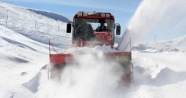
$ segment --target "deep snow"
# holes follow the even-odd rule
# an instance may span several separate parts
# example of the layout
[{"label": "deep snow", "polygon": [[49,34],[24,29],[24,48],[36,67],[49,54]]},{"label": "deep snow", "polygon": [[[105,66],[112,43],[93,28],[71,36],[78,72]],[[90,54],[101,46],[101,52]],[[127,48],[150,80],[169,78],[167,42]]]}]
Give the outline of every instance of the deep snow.
[{"label": "deep snow", "polygon": [[[6,3],[0,2],[0,73],[0,98],[63,98],[61,97],[70,98],[126,98],[176,98],[174,97],[184,98],[186,91],[186,77],[185,79],[186,71],[186,64],[185,60],[186,56],[185,47],[185,37],[181,37],[177,39],[161,42],[160,41],[156,42],[136,44],[133,50],[132,60],[134,67],[134,83],[129,87],[124,87],[120,81],[120,77],[123,71],[117,63],[118,62],[113,62],[105,61],[102,55],[102,52],[98,52],[99,57],[98,58],[90,54],[82,55],[80,61],[80,65],[75,65],[71,64],[66,67],[63,72],[61,81],[53,81],[47,79],[47,68],[44,67],[49,63],[48,52],[48,39],[51,38],[52,43],[62,51],[65,51],[67,46],[71,44],[71,40],[70,35],[65,34],[65,27],[66,23],[61,22],[59,24],[54,20],[44,16],[38,15],[23,8],[12,5]],[[103,49],[108,50],[107,47],[97,47],[95,48],[91,48],[91,51],[96,52]],[[61,28],[60,32],[56,32],[56,29],[51,29],[48,32],[48,27],[55,28],[60,24]],[[9,15],[8,26],[5,25],[6,18],[7,12],[6,14],[7,8]],[[30,20],[34,20],[41,24],[35,30],[34,23],[34,22]],[[180,51],[174,51],[175,47]],[[47,24],[52,23],[54,24]]]}]

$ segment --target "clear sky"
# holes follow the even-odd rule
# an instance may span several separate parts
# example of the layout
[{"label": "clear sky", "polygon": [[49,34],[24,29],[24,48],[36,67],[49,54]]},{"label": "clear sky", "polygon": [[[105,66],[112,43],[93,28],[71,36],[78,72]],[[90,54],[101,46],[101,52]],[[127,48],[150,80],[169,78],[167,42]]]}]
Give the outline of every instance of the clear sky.
[{"label": "clear sky", "polygon": [[142,0],[1,0],[3,1],[12,4],[25,7],[28,8],[32,8],[41,10],[45,10],[61,14],[68,17],[72,18],[76,12],[77,13],[79,11],[100,11],[111,12],[115,17],[116,22],[121,24],[122,28],[122,32],[124,32],[125,28],[126,28],[127,24],[131,18],[141,1]]}]

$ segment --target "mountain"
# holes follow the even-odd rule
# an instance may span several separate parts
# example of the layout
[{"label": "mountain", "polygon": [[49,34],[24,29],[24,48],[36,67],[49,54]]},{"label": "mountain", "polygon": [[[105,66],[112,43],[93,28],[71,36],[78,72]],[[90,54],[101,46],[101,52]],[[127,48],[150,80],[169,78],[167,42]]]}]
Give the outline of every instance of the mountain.
[{"label": "mountain", "polygon": [[135,44],[133,47],[134,52],[135,50],[139,51],[148,52],[162,52],[173,51],[177,52],[178,51],[186,51],[186,46],[185,48],[186,44],[186,36],[183,36],[175,39],[163,41],[159,41],[153,42],[155,41],[151,42],[146,42]]},{"label": "mountain", "polygon": [[[70,42],[69,37],[71,37],[71,34],[67,34],[65,28],[66,30],[66,24],[67,18],[61,15],[57,15],[57,17],[63,19],[63,21],[58,21],[54,20],[54,17],[52,18],[47,17],[41,14],[38,14],[32,11],[25,8],[13,5],[2,2],[0,2],[0,25],[1,25],[12,30],[30,38],[34,40],[36,40],[45,44],[48,44],[49,39],[54,40],[56,41],[52,41],[54,45],[59,46],[65,46],[71,43],[62,43],[65,40],[69,40],[69,42]],[[48,13],[49,12],[40,11],[44,13]],[[40,12],[39,10],[38,12]]]},{"label": "mountain", "polygon": [[44,11],[33,9],[27,9],[29,10],[41,15],[42,15],[55,20],[58,21],[64,22],[68,23],[70,20],[66,17],[62,15],[57,14],[52,12]]},{"label": "mountain", "polygon": [[[48,55],[49,51],[48,47],[49,38],[51,43],[54,47],[59,47],[64,49],[68,47],[71,43],[71,34],[67,34],[65,28],[66,30],[67,18],[61,15],[57,15],[57,17],[62,19],[62,21],[57,21],[55,17],[51,18],[41,14],[38,14],[26,8],[21,7],[6,3],[1,1],[0,4],[0,63],[0,75],[1,73],[0,80],[0,93],[1,91],[0,98],[33,98],[34,94],[30,90],[30,89],[23,85],[29,81],[33,77],[38,73],[40,69],[48,63]],[[32,85],[33,88],[37,88],[37,85]],[[24,93],[27,92],[27,94]],[[45,11],[40,11],[43,12]]]}]

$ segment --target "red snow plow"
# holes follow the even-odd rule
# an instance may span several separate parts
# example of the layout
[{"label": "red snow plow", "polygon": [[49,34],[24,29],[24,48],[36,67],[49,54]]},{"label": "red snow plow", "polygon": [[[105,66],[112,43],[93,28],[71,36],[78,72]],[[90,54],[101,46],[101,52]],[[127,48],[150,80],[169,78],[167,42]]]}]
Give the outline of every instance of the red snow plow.
[{"label": "red snow plow", "polygon": [[[114,16],[110,13],[104,12],[85,12],[81,11],[74,15],[73,22],[69,22],[67,25],[67,33],[71,33],[71,29],[72,31],[72,43],[71,47],[92,47],[105,45],[118,52],[105,52],[103,53],[108,60],[113,60],[118,62],[120,64],[117,66],[123,66],[124,70],[123,76],[122,79],[124,82],[130,83],[132,82],[133,70],[133,66],[131,62],[131,51],[125,52],[117,51],[117,50],[114,46],[115,31],[116,31],[116,35],[120,35],[120,30],[121,28],[119,24],[115,24]],[[69,64],[67,63],[74,63],[76,58],[72,54],[64,53],[58,53],[56,52],[55,54],[51,53],[51,50],[55,50],[50,41],[49,42],[49,53],[50,63],[48,73],[48,79],[52,78],[59,77],[60,74],[63,68]],[[123,48],[130,47],[131,41],[129,41],[127,46]],[[82,52],[80,55],[83,54]]]}]

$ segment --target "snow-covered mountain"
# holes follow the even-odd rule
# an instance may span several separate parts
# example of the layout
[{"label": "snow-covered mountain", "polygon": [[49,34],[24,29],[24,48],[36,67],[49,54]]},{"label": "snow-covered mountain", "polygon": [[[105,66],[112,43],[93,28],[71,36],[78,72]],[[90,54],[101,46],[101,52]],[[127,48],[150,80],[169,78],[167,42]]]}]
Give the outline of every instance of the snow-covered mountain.
[{"label": "snow-covered mountain", "polygon": [[44,16],[48,17],[57,21],[66,22],[67,24],[70,20],[66,17],[52,12],[44,11],[33,9],[27,9],[34,12],[38,14],[40,14]]},{"label": "snow-covered mountain", "polygon": [[[61,21],[57,21],[52,18],[47,17],[29,10],[26,8],[21,7],[9,4],[4,2],[0,2],[0,63],[0,88],[0,98],[32,98],[33,94],[31,93],[29,96],[30,90],[26,88],[23,84],[28,82],[31,78],[35,76],[43,66],[49,63],[48,58],[48,40],[51,39],[51,42],[54,46],[66,48],[70,43],[71,45],[71,39],[70,34],[66,34],[65,30],[66,26],[66,22]],[[62,18],[66,19],[64,17],[64,16]]]},{"label": "snow-covered mountain", "polygon": [[183,36],[175,39],[163,41],[155,41],[147,42],[139,43],[133,46],[133,50],[141,51],[146,52],[163,52],[172,51],[176,52],[180,51],[184,52],[182,51],[186,51],[186,36]]},{"label": "snow-covered mountain", "polygon": [[[186,88],[185,84],[186,82],[185,74],[186,76],[186,64],[185,60],[186,56],[185,48],[186,36],[169,41],[146,43],[144,43],[134,46],[132,56],[132,62],[134,66],[134,82],[132,86],[127,88],[119,85],[117,80],[121,77],[118,73],[122,70],[112,62],[99,60],[96,58],[89,55],[81,59],[80,65],[76,66],[74,65],[70,65],[65,68],[63,74],[64,80],[59,82],[55,81],[51,81],[47,79],[47,69],[44,67],[49,63],[48,56],[48,39],[50,38],[53,45],[63,50],[71,44],[71,35],[65,33],[66,23],[65,21],[56,21],[52,15],[52,18],[42,14],[38,14],[28,9],[9,4],[0,1],[0,73],[0,98],[75,98],[173,98],[177,97],[181,98],[185,98]],[[180,51],[167,51],[175,48]],[[116,37],[117,43],[119,38]],[[159,51],[163,48],[163,52]]]},{"label": "snow-covered mountain", "polygon": [[[48,44],[48,39],[55,39],[54,44],[55,45],[61,45],[63,46],[68,44],[70,43],[61,43],[65,40],[69,40],[70,34],[67,34],[65,29],[66,27],[66,22],[54,20],[54,17],[52,18],[47,17],[42,15],[43,14],[36,14],[36,13],[25,8],[20,7],[9,4],[2,2],[0,2],[0,24],[14,31],[24,35],[34,40],[36,40],[43,43]],[[62,19],[68,19],[63,17],[65,16],[61,16]],[[60,15],[57,16],[60,18]],[[66,21],[68,20],[63,20]]]}]

